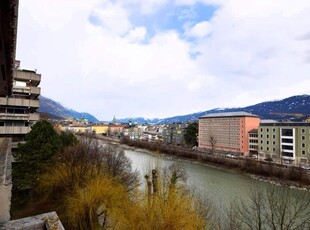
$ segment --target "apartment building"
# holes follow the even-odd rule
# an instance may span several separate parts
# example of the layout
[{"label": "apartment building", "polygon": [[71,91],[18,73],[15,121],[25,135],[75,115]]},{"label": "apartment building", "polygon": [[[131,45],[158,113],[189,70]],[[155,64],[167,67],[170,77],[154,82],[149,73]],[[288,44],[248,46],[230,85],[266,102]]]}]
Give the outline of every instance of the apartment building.
[{"label": "apartment building", "polygon": [[242,154],[246,156],[249,155],[249,131],[253,130],[258,128],[260,119],[258,116],[245,112],[231,112],[227,113],[215,113],[206,115],[199,118],[198,147],[216,151],[216,150],[229,152],[238,153]]},{"label": "apartment building", "polygon": [[258,130],[258,139],[259,147],[258,151],[260,158],[272,158],[276,161],[284,163],[289,163],[295,165],[304,165],[310,163],[310,123],[304,122],[268,122],[266,123],[262,122]]},{"label": "apartment building", "polygon": [[20,135],[24,135],[28,133],[31,129],[31,127],[35,122],[39,120],[39,114],[35,112],[39,107],[39,101],[40,89],[38,86],[41,80],[41,75],[36,73],[36,71],[23,69],[20,66],[20,62],[15,60],[15,65],[13,71],[13,76],[12,80],[11,89],[6,95],[2,94],[0,97],[0,135],[5,136]]},{"label": "apartment building", "polygon": [[164,143],[169,144],[182,145],[185,143],[184,140],[184,135],[187,125],[188,124],[182,123],[175,123],[167,125],[163,128],[162,134],[163,140]]}]

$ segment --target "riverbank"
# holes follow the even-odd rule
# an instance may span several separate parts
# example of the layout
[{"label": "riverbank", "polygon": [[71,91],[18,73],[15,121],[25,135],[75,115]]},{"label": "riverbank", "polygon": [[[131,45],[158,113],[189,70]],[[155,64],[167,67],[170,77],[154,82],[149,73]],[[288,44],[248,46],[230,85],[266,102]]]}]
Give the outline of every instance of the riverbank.
[{"label": "riverbank", "polygon": [[263,162],[252,159],[240,158],[242,159],[234,159],[221,157],[217,155],[210,155],[196,150],[188,149],[177,146],[170,146],[159,143],[153,143],[141,141],[135,141],[114,139],[112,138],[100,137],[101,140],[112,142],[122,145],[125,149],[144,152],[145,153],[158,156],[159,154],[164,157],[170,158],[168,157],[178,158],[205,165],[233,172],[244,174],[254,179],[279,186],[283,186],[295,189],[306,190],[310,191],[310,177],[309,172],[297,167],[289,167],[281,165],[276,165],[272,163]]}]

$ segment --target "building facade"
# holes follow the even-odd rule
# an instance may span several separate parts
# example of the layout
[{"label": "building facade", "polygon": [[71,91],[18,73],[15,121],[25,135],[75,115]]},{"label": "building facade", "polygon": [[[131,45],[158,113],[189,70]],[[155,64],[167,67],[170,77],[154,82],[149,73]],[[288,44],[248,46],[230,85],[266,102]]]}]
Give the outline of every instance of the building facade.
[{"label": "building facade", "polygon": [[259,154],[260,158],[271,158],[276,161],[283,163],[283,162],[295,165],[305,165],[310,163],[310,123],[304,122],[275,122],[271,123],[261,123],[258,130]]},{"label": "building facade", "polygon": [[163,140],[164,143],[169,144],[182,145],[185,143],[184,140],[184,135],[187,125],[188,124],[182,123],[175,123],[167,125],[163,128],[162,134]]},{"label": "building facade", "polygon": [[6,95],[0,97],[0,135],[9,136],[14,135],[24,135],[28,133],[31,129],[31,127],[35,122],[39,120],[39,114],[35,112],[39,107],[40,103],[38,98],[40,94],[40,89],[38,86],[41,80],[41,75],[36,73],[36,71],[29,70],[25,70],[20,68],[20,62],[16,60],[13,74],[11,94]]},{"label": "building facade", "polygon": [[198,147],[211,150],[212,151],[222,151],[242,154],[246,156],[249,155],[249,137],[248,133],[252,130],[258,128],[260,120],[258,116],[249,113],[243,112],[231,112],[229,113],[219,113],[209,114],[205,116],[199,118],[198,145]]},{"label": "building facade", "polygon": [[251,156],[255,156],[257,159],[258,155],[258,129],[251,129],[253,130],[249,131],[248,135],[249,145],[249,155]]}]

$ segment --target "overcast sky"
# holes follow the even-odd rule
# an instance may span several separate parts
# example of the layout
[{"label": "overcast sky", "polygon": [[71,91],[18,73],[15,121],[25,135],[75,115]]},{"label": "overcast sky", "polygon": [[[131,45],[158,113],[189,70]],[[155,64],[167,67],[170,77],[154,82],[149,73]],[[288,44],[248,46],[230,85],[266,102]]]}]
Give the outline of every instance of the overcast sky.
[{"label": "overcast sky", "polygon": [[161,118],[202,111],[219,107],[236,107],[250,105],[268,100],[273,100],[301,94],[310,94],[310,0],[289,1],[281,0],[121,0],[20,0],[17,48],[17,56],[23,68],[35,69],[42,74],[41,91],[43,95],[59,102],[65,106],[81,112],[89,112],[101,120],[112,120],[114,115],[119,118],[143,116],[150,118]]}]

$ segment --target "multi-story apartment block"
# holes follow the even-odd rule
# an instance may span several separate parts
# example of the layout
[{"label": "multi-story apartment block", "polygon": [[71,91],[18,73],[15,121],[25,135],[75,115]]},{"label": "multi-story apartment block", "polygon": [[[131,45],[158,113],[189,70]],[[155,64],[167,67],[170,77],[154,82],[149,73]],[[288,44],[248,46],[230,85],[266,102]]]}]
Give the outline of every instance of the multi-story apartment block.
[{"label": "multi-story apartment block", "polygon": [[260,120],[258,116],[249,113],[243,112],[230,112],[228,113],[219,113],[209,114],[205,116],[199,118],[198,147],[213,150],[217,150],[238,153],[240,153],[246,156],[249,155],[249,131],[253,130],[258,128]]},{"label": "multi-story apartment block", "polygon": [[5,135],[9,136],[14,135],[24,135],[28,133],[31,129],[31,127],[35,122],[39,120],[39,114],[35,112],[39,106],[39,101],[40,89],[38,86],[41,80],[41,75],[36,73],[36,71],[29,70],[25,70],[20,68],[20,61],[15,61],[15,67],[13,71],[13,75],[11,93],[6,95],[1,95],[0,100],[0,135]]},{"label": "multi-story apartment block", "polygon": [[258,132],[258,139],[259,147],[258,151],[261,158],[268,158],[270,157],[279,162],[283,162],[290,163],[296,165],[302,165],[310,163],[310,123],[302,122],[273,122],[271,123],[261,123]]},{"label": "multi-story apartment block", "polygon": [[169,144],[183,145],[184,143],[184,135],[187,125],[188,124],[180,123],[175,123],[165,126],[162,133],[163,138],[163,142]]}]

